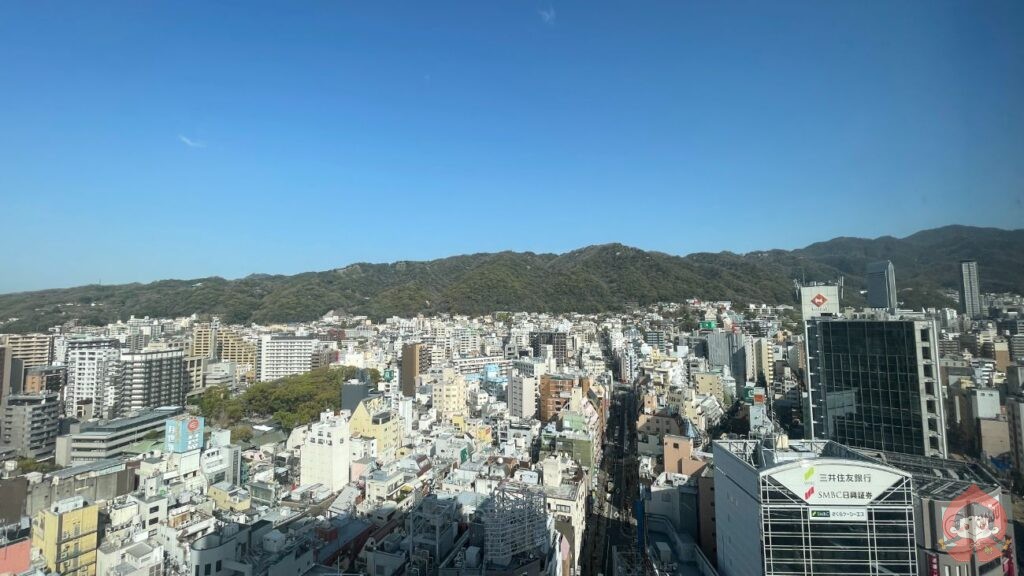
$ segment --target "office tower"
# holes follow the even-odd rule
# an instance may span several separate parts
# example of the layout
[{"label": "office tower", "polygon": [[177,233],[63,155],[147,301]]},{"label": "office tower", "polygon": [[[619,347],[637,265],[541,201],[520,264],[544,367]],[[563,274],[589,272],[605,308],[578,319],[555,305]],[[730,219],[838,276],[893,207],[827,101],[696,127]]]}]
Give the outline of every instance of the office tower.
[{"label": "office tower", "polygon": [[431,356],[429,347],[421,343],[409,343],[402,346],[402,355],[400,373],[400,385],[403,396],[408,397],[414,397],[416,392],[416,380],[419,375],[426,372],[431,367]]},{"label": "office tower", "polygon": [[868,307],[873,308],[884,309],[895,311],[897,307],[897,301],[894,268],[890,260],[868,263],[866,271],[867,295]]},{"label": "office tower", "polygon": [[513,376],[509,384],[509,412],[511,416],[523,419],[531,419],[536,415],[537,407],[536,391],[537,387],[535,378],[524,376],[518,374]]},{"label": "office tower", "polygon": [[319,421],[307,425],[306,436],[301,449],[300,469],[300,482],[305,485],[319,483],[332,492],[339,492],[350,480],[350,435],[348,419],[343,415],[337,415],[329,411],[321,413]]},{"label": "office tower", "polygon": [[568,335],[563,332],[530,332],[530,345],[533,350],[534,357],[542,357],[545,346],[552,346],[552,353],[557,362],[561,365],[568,357]]},{"label": "office tower", "polygon": [[40,551],[48,572],[60,574],[64,576],[96,576],[96,554],[98,535],[98,505],[87,503],[82,496],[73,496],[54,503],[34,515],[32,526],[32,547]]},{"label": "office tower", "polygon": [[145,409],[166,406],[184,406],[186,381],[185,372],[185,351],[181,349],[163,349],[150,347],[138,352],[121,354],[120,360],[122,371],[122,394],[120,411],[121,415],[138,412]]},{"label": "office tower", "polygon": [[784,436],[762,440],[722,440],[714,442],[714,500],[717,536],[717,571],[724,576],[766,576],[804,574],[855,575],[918,575],[918,569],[912,475],[829,440],[788,441]]},{"label": "office tower", "polygon": [[264,382],[276,380],[287,376],[305,373],[312,369],[313,355],[320,345],[319,340],[313,337],[276,334],[262,336],[260,340],[260,355],[257,379]]},{"label": "office tower", "polygon": [[36,394],[12,394],[4,398],[0,410],[0,427],[4,448],[11,448],[19,457],[43,460],[53,459],[59,428],[59,420],[60,414],[59,397],[56,392],[41,392]]},{"label": "office tower", "polygon": [[977,262],[972,260],[960,261],[960,309],[967,317],[973,319],[981,317],[982,313],[982,308],[980,294],[980,286],[977,266]]},{"label": "office tower", "polygon": [[65,396],[65,411],[66,415],[84,419],[93,418],[112,418],[118,413],[121,389],[120,344],[115,338],[81,338],[66,340],[66,363],[68,371],[68,380]]},{"label": "office tower", "polygon": [[9,347],[13,358],[22,360],[25,369],[53,364],[53,336],[46,334],[8,334],[0,336],[0,345]]},{"label": "office tower", "polygon": [[932,321],[895,319],[891,320],[847,319],[820,317],[807,323],[809,396],[805,423],[810,437],[829,439],[851,447],[919,455],[945,457],[947,453],[946,424],[940,382],[938,377],[936,329]]},{"label": "office tower", "polygon": [[589,379],[579,377],[569,374],[545,374],[540,377],[539,417],[542,422],[547,422],[553,420],[565,405],[569,404],[574,389],[580,388],[581,398],[586,398],[589,392]]}]

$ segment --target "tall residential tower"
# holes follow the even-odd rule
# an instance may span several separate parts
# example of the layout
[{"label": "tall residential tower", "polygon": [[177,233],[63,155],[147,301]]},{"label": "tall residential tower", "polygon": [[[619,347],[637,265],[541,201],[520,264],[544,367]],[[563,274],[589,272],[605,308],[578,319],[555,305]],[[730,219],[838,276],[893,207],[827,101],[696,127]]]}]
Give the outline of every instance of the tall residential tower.
[{"label": "tall residential tower", "polygon": [[980,295],[980,286],[977,266],[977,262],[972,260],[960,261],[960,301],[961,311],[970,318],[977,318],[981,316],[982,310]]}]

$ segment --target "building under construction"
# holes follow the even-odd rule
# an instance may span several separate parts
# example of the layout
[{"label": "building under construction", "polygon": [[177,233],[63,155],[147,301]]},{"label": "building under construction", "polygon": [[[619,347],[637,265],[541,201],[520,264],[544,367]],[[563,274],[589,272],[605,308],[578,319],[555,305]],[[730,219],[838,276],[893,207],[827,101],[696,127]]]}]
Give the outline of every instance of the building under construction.
[{"label": "building under construction", "polygon": [[457,500],[429,496],[411,512],[407,524],[409,531],[408,541],[410,562],[409,573],[416,576],[539,576],[567,574],[568,558],[559,557],[558,535],[546,510],[546,496],[539,486],[506,482],[481,504],[470,522],[459,523],[461,508]]}]

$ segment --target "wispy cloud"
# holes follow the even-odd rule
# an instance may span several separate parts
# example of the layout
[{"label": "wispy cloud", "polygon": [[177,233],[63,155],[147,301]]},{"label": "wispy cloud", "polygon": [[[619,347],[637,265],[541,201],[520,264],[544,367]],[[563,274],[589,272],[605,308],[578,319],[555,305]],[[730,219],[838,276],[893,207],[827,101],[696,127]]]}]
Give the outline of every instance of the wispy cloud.
[{"label": "wispy cloud", "polygon": [[178,134],[178,139],[184,144],[190,147],[195,148],[205,148],[206,144],[200,141],[191,139],[186,136]]},{"label": "wispy cloud", "polygon": [[538,11],[542,21],[545,25],[552,26],[555,24],[556,16],[555,10],[553,6],[550,6],[546,9],[542,9]]}]

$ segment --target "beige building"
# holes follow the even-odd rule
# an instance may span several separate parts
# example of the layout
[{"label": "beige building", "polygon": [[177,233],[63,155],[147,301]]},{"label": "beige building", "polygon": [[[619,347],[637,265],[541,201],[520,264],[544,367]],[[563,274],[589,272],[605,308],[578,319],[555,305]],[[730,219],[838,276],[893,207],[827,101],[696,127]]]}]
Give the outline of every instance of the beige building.
[{"label": "beige building", "polygon": [[456,416],[464,416],[466,412],[467,386],[464,377],[451,368],[445,368],[438,372],[432,372],[432,400],[439,422],[451,423]]},{"label": "beige building", "polygon": [[701,372],[693,375],[695,391],[699,394],[714,396],[718,400],[721,405],[725,406],[724,389],[721,373]]},{"label": "beige building", "polygon": [[257,343],[247,340],[241,332],[228,328],[221,327],[216,334],[219,348],[219,358],[221,362],[230,362],[236,364],[236,373],[244,376],[247,381],[254,381],[257,359]]},{"label": "beige building", "polygon": [[775,381],[774,370],[775,366],[774,351],[774,346],[773,341],[767,338],[758,338],[753,341],[754,381],[757,382],[757,378],[763,374],[766,382],[769,385]]},{"label": "beige building", "polygon": [[193,357],[208,358],[215,358],[217,351],[217,328],[210,323],[200,323],[193,326],[192,336],[192,340],[188,355]]},{"label": "beige building", "polygon": [[0,336],[0,345],[8,346],[12,358],[22,360],[24,369],[39,366],[45,366],[53,364],[53,336],[46,334],[9,334]]}]

